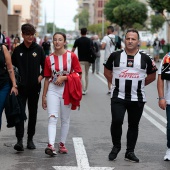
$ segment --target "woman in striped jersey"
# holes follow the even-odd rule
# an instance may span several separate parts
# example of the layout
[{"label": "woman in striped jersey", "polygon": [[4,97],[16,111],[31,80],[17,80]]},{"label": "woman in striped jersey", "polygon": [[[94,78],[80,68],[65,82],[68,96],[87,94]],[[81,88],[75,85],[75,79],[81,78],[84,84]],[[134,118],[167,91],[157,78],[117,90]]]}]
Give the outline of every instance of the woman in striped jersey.
[{"label": "woman in striped jersey", "polygon": [[[66,43],[66,35],[60,32],[56,32],[53,37],[54,52],[47,57],[46,58],[45,62],[44,75],[45,79],[42,100],[42,105],[43,109],[47,109],[49,119],[48,120],[48,134],[49,142],[47,148],[45,149],[45,153],[51,156],[56,155],[56,151],[54,146],[55,142],[56,134],[56,130],[57,122],[59,114],[60,112],[61,124],[61,134],[59,146],[59,150],[57,150],[61,153],[67,153],[68,151],[65,145],[66,140],[69,129],[70,116],[71,108],[72,110],[72,106],[71,104],[65,105],[66,104],[64,96],[66,91],[67,91],[66,87],[68,87],[67,82],[68,84],[68,78],[71,74],[76,73],[77,73],[78,77],[81,72],[81,68],[79,63],[78,58],[75,54],[65,49],[64,47]],[[79,79],[80,83],[81,85],[81,81]],[[68,96],[67,93],[66,96]],[[82,95],[82,90],[81,93]]]}]

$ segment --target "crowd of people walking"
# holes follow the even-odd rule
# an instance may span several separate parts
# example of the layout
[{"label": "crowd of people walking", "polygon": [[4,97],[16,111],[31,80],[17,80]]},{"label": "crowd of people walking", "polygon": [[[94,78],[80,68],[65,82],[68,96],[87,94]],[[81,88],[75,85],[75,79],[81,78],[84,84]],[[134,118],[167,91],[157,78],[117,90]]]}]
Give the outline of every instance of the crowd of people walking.
[{"label": "crowd of people walking", "polygon": [[[87,28],[80,28],[81,37],[75,40],[71,51],[65,48],[67,43],[65,34],[61,32],[56,32],[53,36],[53,51],[46,35],[40,45],[36,43],[35,38],[36,29],[30,24],[23,24],[21,28],[23,42],[18,36],[8,37],[5,33],[1,33],[1,25],[0,28],[0,129],[3,122],[1,119],[3,111],[5,107],[5,100],[10,93],[20,97],[25,116],[24,119],[19,118],[18,122],[14,124],[15,128],[17,141],[13,148],[17,151],[24,151],[24,146],[23,142],[24,134],[24,126],[26,119],[26,104],[28,107],[27,146],[28,149],[37,149],[33,139],[36,132],[38,105],[41,89],[41,83],[44,78],[44,82],[42,96],[42,109],[47,110],[48,124],[47,130],[48,132],[48,143],[45,152],[48,155],[53,156],[57,154],[55,146],[56,134],[58,118],[60,113],[61,125],[61,136],[59,140],[58,151],[61,153],[68,153],[66,146],[67,137],[69,132],[69,128],[71,116],[71,110],[79,109],[82,95],[87,95],[89,88],[89,68],[92,67],[92,73],[100,74],[100,66],[101,50],[104,50],[104,75],[108,83],[108,90],[107,94],[110,96],[111,108],[111,124],[110,129],[112,144],[113,147],[108,156],[109,160],[112,161],[116,159],[122,147],[121,141],[122,133],[122,128],[124,117],[127,110],[128,118],[127,141],[127,146],[124,159],[133,162],[141,162],[134,152],[138,137],[139,124],[146,101],[145,87],[151,83],[156,79],[156,71],[158,70],[158,77],[157,84],[159,103],[161,109],[166,110],[167,118],[167,149],[164,161],[170,161],[170,82],[168,72],[170,68],[170,53],[166,54],[160,63],[159,71],[154,63],[160,61],[159,55],[160,50],[165,44],[164,40],[159,41],[157,37],[153,43],[154,53],[153,58],[148,54],[139,49],[140,38],[137,30],[133,29],[128,29],[124,39],[125,47],[121,45],[121,38],[116,34],[113,26],[108,26],[106,34],[100,42],[98,35],[94,35],[91,39],[87,37]],[[19,83],[16,82],[13,66],[17,68],[21,79]],[[164,79],[167,85],[164,93]],[[77,56],[75,53],[76,47],[78,51]],[[152,45],[149,43],[148,48]]]}]

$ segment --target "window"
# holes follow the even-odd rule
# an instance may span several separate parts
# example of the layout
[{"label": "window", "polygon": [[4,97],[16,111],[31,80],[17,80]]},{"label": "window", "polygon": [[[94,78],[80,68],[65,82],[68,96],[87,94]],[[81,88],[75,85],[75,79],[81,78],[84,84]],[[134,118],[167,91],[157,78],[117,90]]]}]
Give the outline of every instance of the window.
[{"label": "window", "polygon": [[103,7],[103,0],[99,0],[98,3],[98,7],[101,8]]},{"label": "window", "polygon": [[22,9],[21,5],[14,5],[13,10],[14,10],[14,14],[21,14]]},{"label": "window", "polygon": [[102,17],[102,11],[98,11],[98,17]]},{"label": "window", "polygon": [[22,12],[19,10],[15,10],[14,13],[16,14],[20,14]]}]

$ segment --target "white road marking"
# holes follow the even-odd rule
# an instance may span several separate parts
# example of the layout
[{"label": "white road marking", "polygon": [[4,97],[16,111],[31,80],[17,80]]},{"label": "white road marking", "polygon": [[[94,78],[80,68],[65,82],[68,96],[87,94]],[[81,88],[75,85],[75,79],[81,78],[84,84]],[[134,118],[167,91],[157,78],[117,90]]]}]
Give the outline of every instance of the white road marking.
[{"label": "white road marking", "polygon": [[146,104],[144,108],[147,110],[156,117],[160,119],[160,120],[166,124],[167,122],[167,120],[162,116],[155,111],[151,108],[148,106]]},{"label": "white road marking", "polygon": [[112,170],[115,168],[113,167],[90,167],[88,159],[85,148],[83,142],[82,138],[75,137],[74,139],[73,137],[73,140],[75,151],[77,162],[77,167],[69,166],[54,166],[52,167],[56,170]]},{"label": "white road marking", "polygon": [[147,113],[143,111],[143,116],[147,119],[158,128],[164,133],[166,134],[166,128],[159,123],[153,118],[147,114]]}]

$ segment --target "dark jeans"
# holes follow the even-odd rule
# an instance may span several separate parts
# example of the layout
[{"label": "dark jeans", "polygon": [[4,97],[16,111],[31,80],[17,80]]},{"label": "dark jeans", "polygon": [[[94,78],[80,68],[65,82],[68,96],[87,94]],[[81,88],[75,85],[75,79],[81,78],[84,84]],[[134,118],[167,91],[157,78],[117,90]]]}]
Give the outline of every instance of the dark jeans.
[{"label": "dark jeans", "polygon": [[1,121],[2,118],[2,113],[4,109],[5,102],[6,98],[10,91],[11,87],[9,83],[9,82],[5,84],[4,87],[3,86],[0,90],[0,130],[1,128],[2,119]]},{"label": "dark jeans", "polygon": [[121,99],[113,99],[112,97],[111,102],[111,110],[112,116],[111,131],[112,141],[114,146],[118,148],[121,148],[121,144],[122,128],[125,113],[127,110],[128,118],[128,122],[127,141],[127,152],[134,152],[134,151],[138,136],[138,127],[140,119],[141,118],[144,106],[145,103],[143,102],[132,101],[128,101]]},{"label": "dark jeans", "polygon": [[167,105],[166,109],[167,121],[167,147],[170,148],[170,105]]},{"label": "dark jeans", "polygon": [[[22,102],[25,109],[26,109],[26,104],[27,102],[28,110],[28,128],[27,132],[28,136],[28,139],[32,139],[35,133],[35,130],[37,117],[38,103],[40,91],[40,87],[39,86],[34,88],[29,88],[19,89],[19,93],[21,97]],[[18,139],[22,139],[24,135],[24,121],[22,121],[15,126],[16,130],[16,136]]]}]

